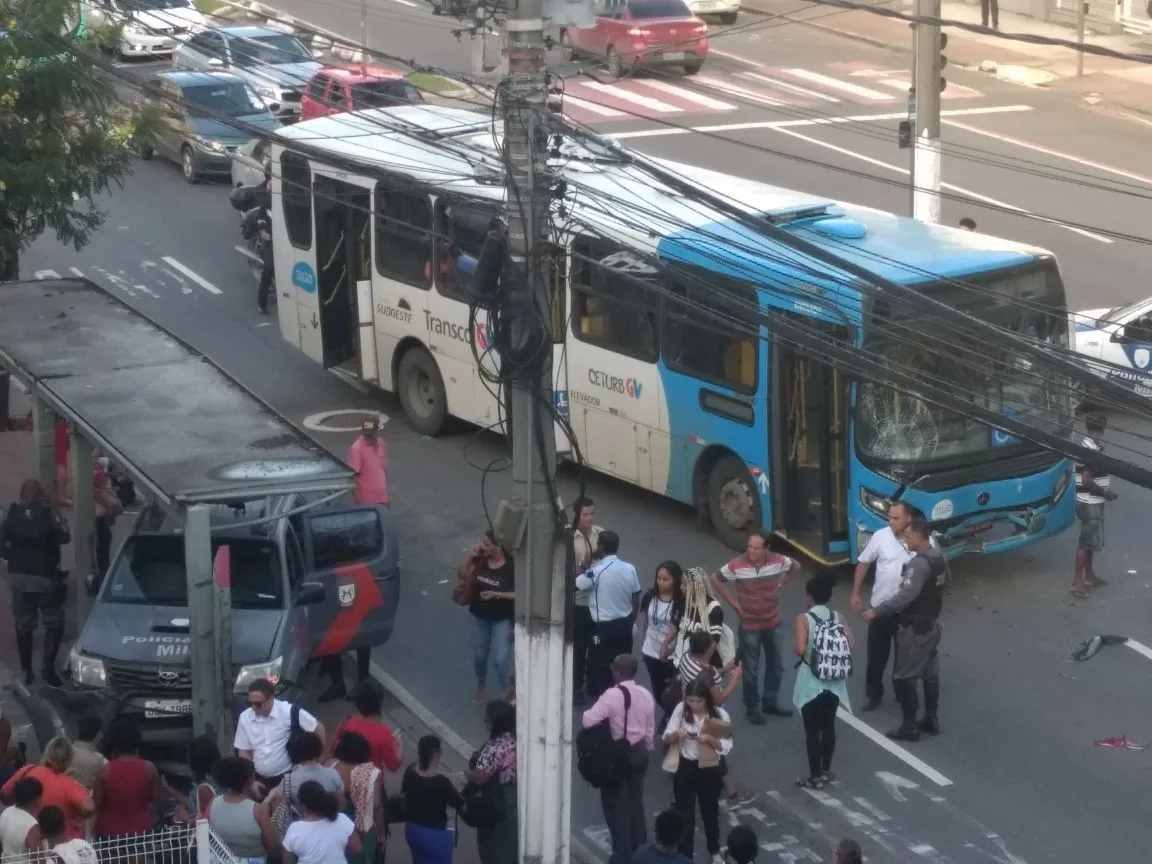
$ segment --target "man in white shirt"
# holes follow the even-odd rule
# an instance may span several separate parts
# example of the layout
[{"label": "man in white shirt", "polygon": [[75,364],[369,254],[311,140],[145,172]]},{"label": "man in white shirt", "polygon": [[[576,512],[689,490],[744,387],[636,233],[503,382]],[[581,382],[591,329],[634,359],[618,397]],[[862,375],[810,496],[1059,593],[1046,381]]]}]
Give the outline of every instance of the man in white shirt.
[{"label": "man in white shirt", "polygon": [[619,538],[614,531],[603,531],[599,538],[599,560],[576,578],[575,589],[589,592],[589,608],[594,627],[587,667],[587,689],[589,698],[597,699],[612,684],[611,665],[615,657],[622,654],[631,654],[633,650],[632,633],[641,588],[634,566],[618,558]]},{"label": "man in white shirt", "polygon": [[[578,705],[584,701],[587,665],[593,635],[594,625],[589,608],[588,592],[576,591],[574,597],[573,646],[574,701]],[[586,571],[594,563],[602,528],[595,524],[596,514],[595,503],[589,498],[580,498],[573,504],[574,518],[572,535],[574,572],[577,576]]]},{"label": "man in white shirt", "polygon": [[257,780],[266,793],[275,787],[292,766],[287,750],[287,744],[295,728],[315,733],[324,741],[325,730],[322,724],[310,713],[285,701],[276,699],[274,685],[266,679],[257,679],[247,687],[248,706],[239,716],[234,744],[239,756],[253,763]]},{"label": "man in white shirt", "polygon": [[[888,526],[877,531],[859,555],[855,571],[851,603],[854,609],[859,612],[865,607],[862,596],[862,586],[872,564],[876,566],[870,606],[875,607],[894,596],[900,586],[903,567],[913,556],[903,541],[903,535],[913,515],[909,506],[901,501],[894,501],[889,507],[887,515]],[[880,705],[884,692],[883,678],[891,653],[896,631],[896,616],[884,616],[873,619],[868,625],[866,673],[865,677],[866,697],[862,710],[866,712],[874,711]]]}]

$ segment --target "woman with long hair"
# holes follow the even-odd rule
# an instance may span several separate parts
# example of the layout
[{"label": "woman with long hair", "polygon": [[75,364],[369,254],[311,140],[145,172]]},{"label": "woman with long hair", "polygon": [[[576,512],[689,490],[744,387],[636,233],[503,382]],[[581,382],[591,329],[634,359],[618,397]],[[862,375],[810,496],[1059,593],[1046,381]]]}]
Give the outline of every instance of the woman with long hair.
[{"label": "woman with long hair", "polygon": [[339,800],[316,781],[303,782],[299,794],[301,817],[289,826],[282,845],[284,852],[283,858],[284,864],[344,864],[347,852],[357,856],[363,849],[353,821],[341,810]]},{"label": "woman with long hair", "polygon": [[218,838],[242,864],[264,864],[268,856],[280,855],[280,843],[266,804],[258,804],[253,800],[254,768],[250,761],[236,757],[228,757],[218,760],[213,769],[216,785],[221,791],[205,808],[210,827]]},{"label": "woman with long hair", "polygon": [[653,587],[643,595],[639,605],[640,612],[645,616],[645,628],[641,652],[649,675],[652,695],[659,701],[666,687],[676,676],[676,668],[671,656],[685,605],[683,586],[683,570],[677,562],[669,560],[657,565]]},{"label": "woman with long hair", "polygon": [[85,818],[95,813],[95,805],[87,790],[67,774],[73,758],[73,746],[67,738],[57,737],[49,741],[43,751],[41,762],[37,765],[25,767],[12,776],[0,791],[0,796],[5,800],[12,800],[14,786],[22,777],[31,777],[39,781],[42,787],[41,807],[53,806],[60,809],[66,819],[66,834],[69,839],[79,839],[85,836]]},{"label": "woman with long hair", "polygon": [[494,700],[487,705],[485,722],[488,728],[489,737],[472,759],[465,779],[474,786],[483,786],[491,782],[497,783],[503,807],[501,818],[496,823],[477,828],[477,844],[481,864],[518,864],[518,819],[516,718],[515,708],[504,700]]},{"label": "woman with long hair", "polygon": [[692,861],[697,805],[704,828],[707,850],[714,864],[724,864],[721,852],[719,814],[719,805],[723,784],[723,774],[720,764],[710,765],[701,764],[701,746],[709,748],[721,759],[731,751],[732,745],[730,734],[719,738],[712,730],[718,724],[730,724],[730,716],[713,701],[712,680],[707,672],[690,687],[683,700],[674,710],[662,738],[671,747],[678,747],[678,761],[673,780],[674,807],[683,814],[686,829],[679,845],[679,852]]},{"label": "woman with long hair", "polygon": [[163,784],[155,764],[138,756],[142,738],[139,726],[125,721],[118,721],[108,730],[105,751],[108,760],[103,770],[96,778],[93,794],[97,814],[93,831],[95,837],[101,839],[140,834],[150,831],[154,828],[154,809],[159,799],[171,797]]},{"label": "woman with long hair", "polygon": [[362,861],[369,864],[375,861],[381,826],[386,827],[384,808],[385,794],[383,787],[383,772],[373,763],[371,743],[358,732],[344,732],[336,742],[333,752],[334,759],[331,764],[340,776],[347,793],[347,802],[343,812],[354,821],[362,846],[362,853],[348,853],[348,864],[357,864]]},{"label": "woman with long hair", "polygon": [[418,741],[418,761],[406,769],[401,785],[401,791],[406,807],[405,837],[409,846],[413,864],[452,864],[454,836],[447,828],[449,806],[458,813],[464,806],[463,798],[448,777],[440,773],[441,739],[434,735],[425,735]]},{"label": "woman with long hair", "polygon": [[712,655],[711,662],[717,668],[721,668],[733,658],[722,659],[720,649],[722,638],[725,632],[723,608],[716,597],[707,572],[701,567],[691,567],[684,573],[683,588],[685,608],[681,622],[680,631],[686,641],[692,632],[708,632],[719,649]]}]

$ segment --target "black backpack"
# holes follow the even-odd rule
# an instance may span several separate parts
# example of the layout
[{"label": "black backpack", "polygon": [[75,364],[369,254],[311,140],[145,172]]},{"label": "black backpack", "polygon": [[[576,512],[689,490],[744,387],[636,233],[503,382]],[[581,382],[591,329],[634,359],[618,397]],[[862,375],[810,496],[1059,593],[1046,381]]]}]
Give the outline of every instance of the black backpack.
[{"label": "black backpack", "polygon": [[577,767],[580,774],[593,788],[602,789],[615,787],[620,781],[626,762],[629,745],[627,739],[628,719],[631,697],[627,688],[617,684],[623,695],[625,708],[624,721],[624,734],[619,741],[612,737],[610,722],[606,720],[590,728],[583,728],[577,734],[575,743],[576,747]]}]

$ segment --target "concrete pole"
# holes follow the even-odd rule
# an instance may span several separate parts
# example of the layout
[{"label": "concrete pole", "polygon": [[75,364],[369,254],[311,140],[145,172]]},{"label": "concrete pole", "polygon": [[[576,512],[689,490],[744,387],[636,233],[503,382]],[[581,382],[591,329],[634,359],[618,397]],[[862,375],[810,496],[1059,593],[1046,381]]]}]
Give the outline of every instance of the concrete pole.
[{"label": "concrete pole", "polygon": [[361,0],[360,5],[360,40],[361,54],[364,64],[370,62],[367,20],[368,18],[368,4],[367,0]]},{"label": "concrete pole", "polygon": [[34,397],[33,414],[33,433],[36,476],[46,492],[53,500],[57,499],[55,440],[55,429],[56,417],[54,412],[39,399]]},{"label": "concrete pole", "polygon": [[1080,47],[1077,53],[1077,76],[1081,78],[1084,74],[1084,53],[1083,48],[1085,40],[1087,3],[1087,0],[1077,0],[1077,41]]},{"label": "concrete pole", "polygon": [[[517,690],[519,834],[520,860],[526,864],[565,864],[569,861],[572,716],[571,646],[566,639],[568,580],[565,549],[557,529],[555,485],[556,473],[552,383],[551,340],[541,317],[530,313],[516,317],[519,333],[512,343],[533,353],[533,362],[520,364],[511,394],[514,495],[527,506],[526,548],[518,554],[515,644]],[[508,163],[509,250],[515,286],[505,311],[551,309],[552,297],[540,260],[548,217],[545,154],[546,91],[542,0],[516,0],[506,23],[508,73],[504,95],[505,145]]]},{"label": "concrete pole", "polygon": [[[190,632],[190,651],[192,682],[192,714],[194,735],[208,734],[216,738],[223,753],[232,751],[230,722],[221,728],[220,719],[222,712],[222,687],[219,677],[218,651],[225,638],[217,638],[214,578],[210,528],[210,507],[196,504],[185,511],[183,524]],[[230,691],[232,682],[226,683]]]},{"label": "concrete pole", "polygon": [[[936,223],[940,222],[941,208],[941,176],[940,121],[941,99],[940,82],[942,73],[941,62],[940,29],[937,25],[918,22],[915,29],[915,85],[916,111],[913,146],[913,214],[916,219]],[[941,0],[916,0],[916,15],[937,18],[941,16]]]},{"label": "concrete pole", "polygon": [[96,571],[94,554],[95,526],[93,448],[89,440],[73,431],[70,435],[70,467],[73,480],[72,543],[73,562],[72,581],[77,588],[77,621],[82,626],[89,608],[88,579]]}]

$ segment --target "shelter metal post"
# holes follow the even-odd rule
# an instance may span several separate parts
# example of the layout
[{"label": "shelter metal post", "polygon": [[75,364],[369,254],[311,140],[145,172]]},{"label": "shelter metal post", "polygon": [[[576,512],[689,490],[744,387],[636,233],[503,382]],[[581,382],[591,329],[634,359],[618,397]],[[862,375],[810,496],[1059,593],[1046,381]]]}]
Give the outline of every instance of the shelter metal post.
[{"label": "shelter metal post", "polygon": [[87,579],[96,572],[94,551],[95,535],[95,520],[93,470],[93,448],[91,442],[83,436],[74,432],[70,436],[70,467],[73,480],[72,547],[73,555],[72,584],[76,586],[78,621],[82,623],[86,618],[88,607]]},{"label": "shelter metal post", "polygon": [[55,431],[56,415],[40,398],[34,398],[33,409],[33,425],[34,453],[36,469],[36,476],[47,493],[56,499],[56,474]]}]

